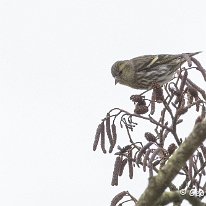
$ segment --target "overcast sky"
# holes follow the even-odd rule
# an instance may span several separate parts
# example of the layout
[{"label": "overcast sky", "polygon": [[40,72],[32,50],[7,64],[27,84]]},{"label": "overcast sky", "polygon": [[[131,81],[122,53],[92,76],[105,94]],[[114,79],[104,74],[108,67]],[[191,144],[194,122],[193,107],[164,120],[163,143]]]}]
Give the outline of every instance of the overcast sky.
[{"label": "overcast sky", "polygon": [[100,121],[112,107],[125,108],[132,112],[134,108],[128,97],[138,91],[122,86],[114,86],[114,81],[110,73],[111,66],[116,60],[132,58],[143,54],[176,53],[203,51],[197,58],[205,64],[206,45],[205,41],[206,33],[206,4],[204,0],[174,0],[170,1],[158,0],[147,0],[143,1],[135,0],[128,1],[118,0],[77,0],[73,1],[69,0],[37,0],[33,1],[19,0],[0,0],[0,7],[0,205],[9,206],[17,205],[26,206],[88,205],[108,206],[114,195],[124,190],[128,190],[138,197],[147,183],[147,175],[137,170],[133,182],[125,174],[120,180],[120,184],[117,188],[110,185],[115,155],[103,155],[100,150],[93,152],[92,147],[96,128]]}]

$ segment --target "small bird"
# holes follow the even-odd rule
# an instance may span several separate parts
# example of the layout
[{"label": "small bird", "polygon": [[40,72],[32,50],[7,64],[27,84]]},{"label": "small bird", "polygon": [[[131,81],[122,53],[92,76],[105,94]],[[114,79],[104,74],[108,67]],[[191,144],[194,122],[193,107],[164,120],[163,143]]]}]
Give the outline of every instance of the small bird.
[{"label": "small bird", "polygon": [[[186,58],[183,57],[183,54],[172,55],[170,54],[161,54],[159,55],[147,55],[141,56],[128,60],[118,61],[114,63],[111,69],[112,76],[115,78],[115,84],[120,83],[120,84],[128,86],[132,88],[143,90],[147,90],[152,89],[153,83],[157,83],[161,86],[164,84],[169,82],[173,77],[176,72],[185,61],[186,63]],[[191,57],[201,52],[196,52],[194,53],[186,53],[185,55]]]}]

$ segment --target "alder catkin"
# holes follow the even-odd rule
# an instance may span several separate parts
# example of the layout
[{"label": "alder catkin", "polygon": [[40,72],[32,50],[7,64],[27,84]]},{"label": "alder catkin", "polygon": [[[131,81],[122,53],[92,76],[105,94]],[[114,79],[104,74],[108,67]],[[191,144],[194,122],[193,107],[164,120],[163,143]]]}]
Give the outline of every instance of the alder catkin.
[{"label": "alder catkin", "polygon": [[102,123],[100,123],[97,128],[95,136],[95,139],[93,145],[93,150],[94,152],[97,148],[97,147],[99,140],[101,131],[103,128],[102,127]]}]

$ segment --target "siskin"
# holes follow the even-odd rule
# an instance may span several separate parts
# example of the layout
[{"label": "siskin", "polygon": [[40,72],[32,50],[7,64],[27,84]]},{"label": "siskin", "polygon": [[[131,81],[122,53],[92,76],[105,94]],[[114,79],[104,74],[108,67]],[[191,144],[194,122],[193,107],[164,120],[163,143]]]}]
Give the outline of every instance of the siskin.
[{"label": "siskin", "polygon": [[[171,80],[176,72],[186,60],[182,54],[173,55],[167,54],[161,54],[159,55],[146,55],[137,57],[130,60],[117,61],[113,65],[111,69],[112,76],[115,78],[115,84],[119,83],[136,89],[148,90],[152,88],[153,84],[156,83],[161,86]],[[185,53],[190,57],[191,57],[201,52],[196,52],[194,53]]]}]

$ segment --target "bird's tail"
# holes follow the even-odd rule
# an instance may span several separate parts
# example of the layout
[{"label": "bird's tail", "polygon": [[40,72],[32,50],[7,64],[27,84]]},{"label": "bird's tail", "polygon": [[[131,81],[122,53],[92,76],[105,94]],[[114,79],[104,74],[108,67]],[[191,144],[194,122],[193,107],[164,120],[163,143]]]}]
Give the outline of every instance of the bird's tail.
[{"label": "bird's tail", "polygon": [[202,51],[198,51],[200,52],[189,53],[185,53],[191,57],[196,55],[200,53],[202,53]]},{"label": "bird's tail", "polygon": [[198,51],[200,52],[188,53],[184,53],[180,55],[179,56],[180,63],[182,64],[186,62],[188,62],[188,66],[189,65],[191,64],[191,60],[190,57],[192,57],[202,52],[203,51]]}]

